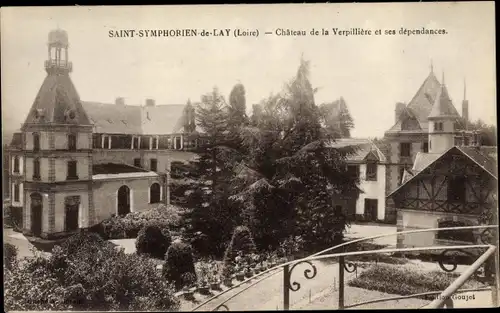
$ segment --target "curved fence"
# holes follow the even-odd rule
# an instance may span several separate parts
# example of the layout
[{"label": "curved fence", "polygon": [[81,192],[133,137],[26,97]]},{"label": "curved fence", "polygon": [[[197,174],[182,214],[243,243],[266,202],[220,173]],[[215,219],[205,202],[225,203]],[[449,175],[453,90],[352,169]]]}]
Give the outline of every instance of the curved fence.
[{"label": "curved fence", "polygon": [[[491,287],[468,289],[460,289],[468,279],[474,276],[478,277],[477,271],[483,266],[486,277],[489,268],[485,266],[487,260],[491,259],[497,249],[496,242],[489,242],[488,238],[497,238],[492,231],[498,229],[498,225],[483,225],[476,226],[450,227],[404,231],[384,234],[357,239],[334,246],[311,255],[307,257],[281,264],[260,273],[212,297],[193,308],[193,311],[202,310],[230,310],[228,302],[243,294],[250,288],[255,288],[279,273],[283,273],[282,306],[284,310],[290,310],[290,298],[291,292],[295,292],[301,289],[301,282],[292,279],[292,272],[300,265],[306,266],[303,272],[304,280],[311,280],[317,277],[319,271],[312,261],[338,260],[338,275],[331,278],[335,286],[338,279],[338,309],[351,308],[369,304],[413,298],[417,298],[428,295],[436,295],[436,298],[424,307],[429,308],[454,307],[451,295],[465,292],[491,290]],[[354,303],[348,305],[344,305],[344,279],[345,273],[357,273],[358,264],[345,260],[351,257],[368,255],[389,254],[404,254],[431,251],[442,251],[437,259],[439,267],[446,272],[454,272],[458,266],[456,261],[451,260],[451,265],[445,257],[450,251],[456,251],[477,259],[445,290],[439,290],[409,295],[389,297]],[[385,237],[427,232],[450,231],[455,230],[483,230],[477,237],[479,244],[449,245],[441,245],[426,247],[396,248],[349,252],[344,252],[347,246]],[[499,274],[494,272],[484,279],[494,283],[498,280],[490,278],[492,274],[494,278]],[[328,253],[334,250],[343,252]]]}]

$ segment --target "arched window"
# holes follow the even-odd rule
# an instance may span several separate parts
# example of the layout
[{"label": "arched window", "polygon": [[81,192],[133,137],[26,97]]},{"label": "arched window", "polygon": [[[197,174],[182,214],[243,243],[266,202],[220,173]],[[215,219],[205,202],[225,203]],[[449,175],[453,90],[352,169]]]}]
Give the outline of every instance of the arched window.
[{"label": "arched window", "polygon": [[20,173],[20,166],[19,157],[17,156],[15,156],[13,162],[13,172],[16,173]]},{"label": "arched window", "polygon": [[[436,238],[438,239],[456,241],[466,242],[470,242],[474,243],[475,239],[474,234],[472,229],[465,229],[461,230],[448,230],[438,231]],[[438,222],[438,228],[457,227],[472,226],[472,223],[462,221],[444,220]]]},{"label": "arched window", "polygon": [[33,150],[35,151],[39,151],[40,149],[40,137],[38,133],[33,133]]},{"label": "arched window", "polygon": [[150,203],[159,203],[161,200],[161,189],[159,184],[157,183],[153,183],[150,188]]},{"label": "arched window", "polygon": [[40,160],[37,158],[36,157],[33,161],[33,180],[40,180]]}]

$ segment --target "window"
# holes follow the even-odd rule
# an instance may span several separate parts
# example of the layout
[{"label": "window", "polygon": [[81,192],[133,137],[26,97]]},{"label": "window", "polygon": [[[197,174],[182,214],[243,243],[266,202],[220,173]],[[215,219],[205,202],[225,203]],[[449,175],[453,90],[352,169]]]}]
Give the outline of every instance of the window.
[{"label": "window", "polygon": [[377,179],[377,163],[371,162],[370,162],[366,164],[366,180],[369,181],[376,181]]},{"label": "window", "polygon": [[73,180],[78,179],[77,172],[77,162],[75,161],[68,161],[67,164],[67,180]]},{"label": "window", "polygon": [[154,172],[157,172],[157,159],[150,159],[150,170]]},{"label": "window", "polygon": [[39,151],[40,149],[40,137],[38,133],[33,133],[33,151]]},{"label": "window", "polygon": [[139,158],[135,158],[134,161],[134,166],[137,167],[141,167],[141,159]]},{"label": "window", "polygon": [[176,137],[175,138],[175,149],[179,150],[182,149],[182,143],[181,139],[183,139],[179,136],[178,136]]},{"label": "window", "polygon": [[139,137],[133,137],[132,145],[132,149],[138,149],[139,147]]},{"label": "window", "polygon": [[[467,242],[475,243],[474,233],[472,229],[465,229],[461,230],[446,230],[438,231],[436,238],[438,239],[447,240]],[[440,221],[438,224],[438,228],[458,227],[471,226],[471,224],[460,221],[446,220],[448,221]]]},{"label": "window", "polygon": [[443,131],[443,123],[441,122],[435,122],[434,125],[434,130],[437,131]]},{"label": "window", "polygon": [[400,156],[403,157],[410,157],[411,145],[411,143],[400,143]]},{"label": "window", "polygon": [[14,157],[13,168],[13,172],[16,173],[20,173],[20,164],[19,157],[17,156]]},{"label": "window", "polygon": [[429,149],[429,144],[428,142],[424,142],[422,146],[422,150],[424,153],[428,153]]},{"label": "window", "polygon": [[155,137],[153,137],[152,140],[152,144],[151,149],[158,149],[158,139]]},{"label": "window", "polygon": [[18,184],[14,184],[14,191],[13,189],[14,197],[14,202],[20,202],[20,185]]},{"label": "window", "polygon": [[159,203],[161,200],[161,189],[159,184],[157,183],[153,183],[150,188],[150,203]]},{"label": "window", "polygon": [[33,160],[33,180],[40,180],[40,160],[37,158]]},{"label": "window", "polygon": [[466,198],[466,192],[465,177],[450,177],[449,179],[447,195],[448,199],[448,201],[457,202],[465,202]]},{"label": "window", "polygon": [[348,175],[353,179],[358,179],[359,175],[359,166],[357,165],[348,165]]},{"label": "window", "polygon": [[104,149],[108,149],[109,147],[110,137],[105,135],[104,134],[103,139],[102,148]]},{"label": "window", "polygon": [[72,151],[76,151],[77,147],[77,136],[74,134],[68,134],[68,150]]},{"label": "window", "polygon": [[102,136],[99,134],[93,134],[92,137],[92,144],[93,148],[102,148]]}]

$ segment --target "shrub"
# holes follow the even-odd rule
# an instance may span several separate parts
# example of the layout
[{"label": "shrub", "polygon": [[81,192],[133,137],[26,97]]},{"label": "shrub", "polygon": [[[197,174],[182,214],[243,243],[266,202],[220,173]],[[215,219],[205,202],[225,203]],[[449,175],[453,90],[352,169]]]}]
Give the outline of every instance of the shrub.
[{"label": "shrub", "polygon": [[169,247],[171,243],[171,239],[170,234],[166,231],[162,231],[159,226],[155,225],[149,225],[142,228],[138,235],[136,242],[136,250],[138,254],[148,254],[156,258],[163,258]]},{"label": "shrub", "polygon": [[168,249],[167,253],[165,257],[165,262],[163,268],[163,274],[166,279],[171,282],[175,284],[176,289],[181,289],[184,285],[188,283],[183,278],[183,274],[190,273],[194,276],[196,282],[196,274],[193,259],[191,246],[185,243],[181,242],[174,242]]},{"label": "shrub", "polygon": [[222,277],[229,277],[234,271],[235,260],[237,256],[246,256],[255,253],[256,249],[250,230],[245,226],[239,226],[235,228],[235,229],[230,243],[226,250],[223,262]]},{"label": "shrub", "polygon": [[[441,291],[447,288],[452,282],[456,280],[459,274],[455,273],[448,273],[436,271],[428,272],[417,271],[413,268],[380,264],[381,265],[374,265],[364,271],[356,278],[348,282],[349,286],[378,291],[391,294],[404,295],[408,295],[433,291]],[[469,279],[462,288],[474,288],[479,286],[479,283],[473,279]],[[435,299],[435,296],[424,296],[423,299]]]},{"label": "shrub", "polygon": [[173,294],[173,290],[156,269],[155,264],[150,260],[134,254],[128,255],[117,249],[94,234],[81,233],[70,238],[60,246],[54,248],[50,257],[45,257],[38,254],[26,260],[25,266],[15,266],[13,270],[7,274],[5,282],[5,306],[7,310],[95,310],[102,311],[119,310],[162,311],[179,309],[179,303]]},{"label": "shrub", "polygon": [[141,229],[148,225],[154,224],[159,226],[162,229],[176,229],[179,227],[181,218],[178,212],[180,208],[173,206],[158,205],[160,206],[141,212],[132,212],[123,217],[117,216],[112,216],[109,218],[104,220],[99,224],[91,228],[91,231],[98,233],[105,239],[117,239],[136,238]]},{"label": "shrub", "polygon": [[16,263],[18,251],[16,247],[13,245],[9,243],[4,243],[3,247],[4,251],[4,263],[5,267],[9,270],[11,270],[14,264]]}]

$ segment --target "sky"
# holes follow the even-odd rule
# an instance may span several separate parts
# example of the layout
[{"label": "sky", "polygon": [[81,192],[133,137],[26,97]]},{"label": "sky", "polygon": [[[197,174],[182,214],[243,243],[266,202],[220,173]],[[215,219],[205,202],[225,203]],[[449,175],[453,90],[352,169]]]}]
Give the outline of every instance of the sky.
[{"label": "sky", "polygon": [[[494,3],[445,3],[237,5],[213,6],[45,7],[1,8],[2,129],[19,128],[31,106],[46,74],[43,63],[47,58],[47,38],[50,31],[57,28],[66,30],[69,37],[69,60],[73,62],[72,79],[82,100],[113,103],[116,97],[124,97],[127,104],[142,105],[148,97],[156,100],[156,104],[184,104],[189,99],[196,101],[216,85],[227,99],[233,86],[241,82],[246,88],[247,109],[273,93],[277,93],[296,73],[301,56],[310,61],[312,86],[319,89],[314,99],[318,105],[344,97],[356,125],[351,134],[356,137],[379,137],[394,124],[394,109],[397,102],[409,102],[429,73],[431,63],[439,80],[443,75],[454,105],[460,113],[466,81],[471,119],[482,118],[486,123],[496,124],[495,38]],[[246,29],[259,31],[259,37],[207,37],[109,38],[109,30],[132,29],[185,29]],[[353,27],[376,30],[414,28],[446,29],[447,35],[383,36],[291,36],[263,35],[267,31],[274,32],[277,28],[309,31],[313,29],[348,29]]]}]

